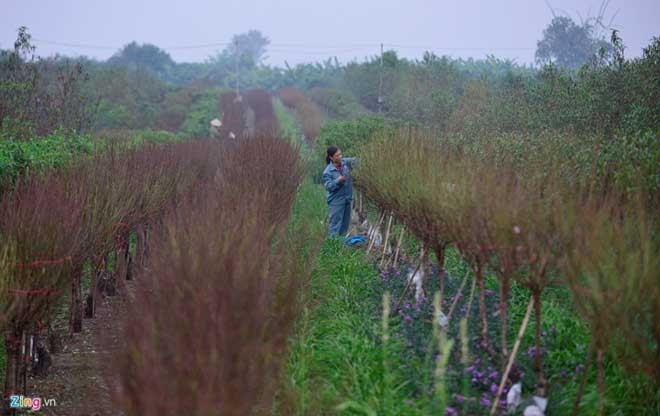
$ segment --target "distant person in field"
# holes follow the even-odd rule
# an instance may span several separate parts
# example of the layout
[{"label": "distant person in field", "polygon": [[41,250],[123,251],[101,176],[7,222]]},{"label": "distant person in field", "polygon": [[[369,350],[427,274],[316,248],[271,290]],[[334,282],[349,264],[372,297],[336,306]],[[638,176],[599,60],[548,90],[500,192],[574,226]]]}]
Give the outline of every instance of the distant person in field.
[{"label": "distant person in field", "polygon": [[220,129],[222,126],[222,122],[218,119],[216,118],[210,122],[209,135],[212,138],[216,139],[220,137]]},{"label": "distant person in field", "polygon": [[356,158],[350,157],[343,158],[341,150],[335,146],[331,146],[327,148],[326,163],[326,167],[323,173],[323,181],[326,191],[326,196],[329,207],[329,236],[344,236],[347,232],[349,227],[351,215],[352,189],[352,181],[350,173]]}]

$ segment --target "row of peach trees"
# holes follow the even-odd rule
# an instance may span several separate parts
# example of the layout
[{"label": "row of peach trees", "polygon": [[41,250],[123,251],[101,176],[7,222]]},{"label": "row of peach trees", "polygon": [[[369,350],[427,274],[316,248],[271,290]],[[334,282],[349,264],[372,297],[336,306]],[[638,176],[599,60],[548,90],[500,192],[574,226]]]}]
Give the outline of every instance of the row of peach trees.
[{"label": "row of peach trees", "polygon": [[225,143],[210,164],[218,166],[216,174],[199,183],[199,190],[166,214],[160,233],[153,235],[153,254],[143,272],[138,274],[135,302],[131,303],[125,327],[125,349],[119,352],[108,381],[115,386],[115,403],[128,415],[194,414],[199,415],[238,415],[271,413],[292,326],[299,311],[301,293],[308,281],[314,258],[323,235],[323,226],[306,222],[300,206],[294,206],[304,175],[304,165],[297,149],[281,138],[256,137]]},{"label": "row of peach trees", "polygon": [[[270,407],[277,388],[281,366],[301,297],[322,233],[322,227],[307,224],[299,211],[293,218],[293,206],[306,169],[298,149],[282,138],[261,136],[222,142],[202,141],[135,148],[112,148],[67,168],[22,178],[0,200],[3,216],[0,222],[1,245],[0,318],[8,355],[4,396],[25,390],[29,351],[45,328],[49,328],[52,310],[68,293],[70,333],[81,332],[83,321],[83,270],[92,266],[87,302],[89,317],[94,317],[94,304],[100,294],[96,277],[107,275],[108,259],[114,259],[113,285],[120,288],[124,279],[136,278],[136,289],[124,319],[116,323],[123,327],[123,345],[105,372],[117,406],[129,414],[245,414]],[[128,244],[131,235],[138,237],[133,259]]]},{"label": "row of peach trees", "polygon": [[[99,293],[96,277],[106,269],[109,257],[114,255],[115,263],[112,286],[117,287],[129,274],[128,263],[140,263],[147,252],[147,240],[149,233],[158,228],[166,208],[190,193],[204,176],[212,173],[203,162],[212,151],[209,144],[199,142],[134,148],[117,145],[64,168],[39,174],[26,175],[18,179],[14,187],[0,196],[0,329],[4,335],[7,360],[5,375],[4,397],[25,390],[28,368],[40,335],[50,330],[53,309],[68,293],[69,307],[69,329],[72,334],[82,330],[84,312],[83,271],[91,265],[90,290],[87,296],[87,316],[93,317]],[[133,261],[129,256],[128,243],[131,234],[137,234],[137,258]]]},{"label": "row of peach trees", "polygon": [[[493,357],[501,357],[503,374],[507,363],[514,360],[507,335],[508,299],[512,280],[528,289],[535,316],[535,352],[541,348],[542,292],[550,285],[566,284],[571,290],[576,308],[588,323],[592,336],[590,355],[595,353],[601,399],[604,394],[604,358],[608,351],[626,370],[647,375],[660,385],[660,287],[658,277],[660,254],[657,202],[654,196],[612,186],[611,175],[597,170],[597,148],[584,145],[569,146],[547,138],[494,138],[490,141],[472,142],[438,137],[434,132],[408,129],[380,134],[361,150],[361,164],[355,174],[357,187],[383,212],[389,212],[416,236],[427,250],[434,252],[442,269],[446,247],[453,245],[473,269],[478,291],[482,342]],[[500,342],[489,339],[484,294],[484,276],[488,270],[493,271],[500,282]],[[541,354],[536,353],[537,395],[547,396],[548,383],[544,374]],[[499,389],[507,382],[505,373]]]}]

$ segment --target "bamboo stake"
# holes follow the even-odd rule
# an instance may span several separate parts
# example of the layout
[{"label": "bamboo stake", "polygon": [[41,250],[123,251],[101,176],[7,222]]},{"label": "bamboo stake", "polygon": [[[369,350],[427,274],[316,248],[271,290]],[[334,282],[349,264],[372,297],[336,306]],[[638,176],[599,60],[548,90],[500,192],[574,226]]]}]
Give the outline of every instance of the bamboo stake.
[{"label": "bamboo stake", "polygon": [[422,251],[421,251],[419,263],[416,268],[413,272],[410,279],[408,279],[408,281],[404,290],[395,309],[396,310],[398,310],[411,284],[414,279],[414,276],[421,267],[425,259],[424,260],[425,254],[425,248],[422,248]]},{"label": "bamboo stake", "polygon": [[402,227],[401,230],[398,240],[396,248],[395,253],[393,264],[393,267],[396,268],[398,260],[400,248],[401,246],[404,233],[404,227]]},{"label": "bamboo stake", "polygon": [[466,311],[466,317],[469,318],[470,313],[472,304],[473,302],[475,289],[476,287],[476,279],[473,279],[469,298],[468,307]]},{"label": "bamboo stake", "polygon": [[510,356],[504,373],[502,376],[499,387],[489,414],[490,416],[494,415],[505,384],[519,348],[523,336],[529,321],[534,304],[534,297],[532,296],[528,305],[527,310],[517,336],[517,338]]},{"label": "bamboo stake", "polygon": [[462,294],[467,278],[469,274],[469,269],[468,269],[464,277],[460,287],[452,304],[448,312],[447,319],[449,321],[457,304],[460,297],[459,295]]},{"label": "bamboo stake", "polygon": [[375,228],[369,245],[367,251],[367,253],[369,253],[373,247],[375,240],[375,239],[376,231],[380,229],[380,225],[381,226],[385,216],[385,211],[383,211]]},{"label": "bamboo stake", "polygon": [[[375,233],[376,227],[375,225],[370,225],[367,237],[370,239],[372,238]],[[380,222],[381,215],[383,214],[379,214],[379,220]]]},{"label": "bamboo stake", "polygon": [[359,212],[362,216],[363,212],[363,198],[362,193],[359,193]]},{"label": "bamboo stake", "polygon": [[387,244],[388,246],[390,232],[393,218],[393,214],[390,214],[386,231],[385,238],[383,246],[383,249],[381,261],[379,267],[383,268],[383,263],[385,259],[387,248]]}]

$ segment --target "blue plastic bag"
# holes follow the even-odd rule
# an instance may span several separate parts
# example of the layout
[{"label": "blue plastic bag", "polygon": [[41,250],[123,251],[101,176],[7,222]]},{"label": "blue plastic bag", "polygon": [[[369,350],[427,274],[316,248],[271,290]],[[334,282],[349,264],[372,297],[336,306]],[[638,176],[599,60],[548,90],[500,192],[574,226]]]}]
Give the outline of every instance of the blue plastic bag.
[{"label": "blue plastic bag", "polygon": [[360,244],[362,244],[366,242],[366,238],[364,236],[358,235],[356,236],[349,237],[345,239],[344,243],[349,246],[354,246]]}]

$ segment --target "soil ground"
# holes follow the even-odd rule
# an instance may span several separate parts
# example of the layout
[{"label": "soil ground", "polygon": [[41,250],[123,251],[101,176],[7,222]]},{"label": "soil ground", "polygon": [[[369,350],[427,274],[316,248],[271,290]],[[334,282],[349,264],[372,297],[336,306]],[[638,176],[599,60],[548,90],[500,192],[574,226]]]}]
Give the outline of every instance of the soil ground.
[{"label": "soil ground", "polygon": [[[127,309],[126,304],[134,289],[134,281],[126,281],[124,286],[113,296],[100,299],[96,312],[96,317],[92,319],[84,319],[82,333],[70,336],[66,322],[56,323],[53,329],[62,337],[62,351],[51,356],[52,364],[45,376],[28,378],[28,397],[40,397],[43,404],[39,414],[63,416],[109,416],[122,415],[120,411],[114,410],[106,377],[108,365],[113,362],[113,355],[121,346],[121,330],[120,323]],[[47,399],[55,399],[56,406],[44,406]]]}]

